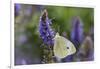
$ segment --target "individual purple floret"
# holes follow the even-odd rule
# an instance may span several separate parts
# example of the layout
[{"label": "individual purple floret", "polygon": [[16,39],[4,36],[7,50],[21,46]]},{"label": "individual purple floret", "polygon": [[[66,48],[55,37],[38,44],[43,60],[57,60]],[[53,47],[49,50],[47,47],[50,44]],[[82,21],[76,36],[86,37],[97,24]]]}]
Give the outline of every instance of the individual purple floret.
[{"label": "individual purple floret", "polygon": [[51,23],[50,18],[49,20],[47,10],[44,10],[42,16],[40,17],[39,28],[40,37],[41,37],[44,43],[45,44],[50,45],[50,46],[54,44],[54,39],[53,41],[54,35],[54,31],[52,30],[50,25]]},{"label": "individual purple floret", "polygon": [[78,47],[81,43],[83,39],[83,25],[80,18],[79,17],[75,17],[72,23],[72,28],[71,35],[71,39],[72,41],[76,47],[77,49]]}]

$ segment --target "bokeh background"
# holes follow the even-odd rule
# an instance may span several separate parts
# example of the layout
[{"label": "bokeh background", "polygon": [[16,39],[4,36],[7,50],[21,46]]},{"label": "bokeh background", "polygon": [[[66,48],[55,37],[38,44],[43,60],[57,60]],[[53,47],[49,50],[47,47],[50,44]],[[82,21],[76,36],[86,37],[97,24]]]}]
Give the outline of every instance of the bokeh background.
[{"label": "bokeh background", "polygon": [[[83,40],[83,43],[81,43],[80,43],[79,47],[79,51],[73,56],[73,60],[70,61],[70,58],[66,58],[62,60],[62,62],[82,61],[90,61],[94,59],[93,53],[94,53],[94,21],[94,9],[92,8],[73,7],[55,6],[44,5],[40,5],[24,4],[16,3],[14,6],[14,31],[15,37],[14,35],[15,41],[15,48],[14,46],[15,52],[15,65],[20,65],[37,64],[41,64],[43,54],[42,51],[41,46],[43,43],[43,42],[39,35],[39,22],[41,14],[45,8],[48,12],[48,16],[50,19],[54,19],[52,21],[52,29],[59,32],[60,35],[65,37],[70,40],[74,43],[71,38],[73,29],[73,18],[77,17],[77,15],[80,19],[83,26],[84,27],[78,28],[83,30],[78,32],[79,33],[83,32],[82,35],[84,37],[80,38],[82,37],[79,38]],[[81,44],[84,46],[81,49]],[[87,38],[88,36],[89,38],[89,39]],[[90,53],[87,52],[89,51]],[[81,50],[83,51],[80,51]]]}]

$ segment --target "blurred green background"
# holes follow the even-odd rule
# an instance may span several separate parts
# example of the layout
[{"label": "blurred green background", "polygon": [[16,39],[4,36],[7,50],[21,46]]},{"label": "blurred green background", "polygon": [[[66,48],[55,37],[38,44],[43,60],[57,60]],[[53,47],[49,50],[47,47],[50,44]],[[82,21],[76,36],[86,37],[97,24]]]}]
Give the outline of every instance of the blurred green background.
[{"label": "blurred green background", "polygon": [[[70,35],[72,28],[71,29],[72,21],[73,17],[78,16],[80,17],[82,21],[84,26],[83,25],[84,29],[84,35],[89,34],[91,32],[91,28],[94,28],[94,9],[92,8],[73,7],[55,6],[37,5],[25,4],[20,4],[16,3],[14,7],[15,7],[15,15],[14,13],[15,17],[14,28],[15,33],[14,31],[15,37],[15,65],[32,64],[40,64],[42,59],[41,60],[42,56],[42,50],[40,46],[44,43],[43,42],[39,35],[39,22],[41,14],[44,9],[47,9],[48,13],[48,17],[51,19],[53,19],[52,22],[52,26],[53,30],[57,31],[55,32],[59,31],[60,35],[64,36],[63,35],[64,31],[66,34],[68,39],[70,39]],[[93,35],[93,30],[92,33]]]}]

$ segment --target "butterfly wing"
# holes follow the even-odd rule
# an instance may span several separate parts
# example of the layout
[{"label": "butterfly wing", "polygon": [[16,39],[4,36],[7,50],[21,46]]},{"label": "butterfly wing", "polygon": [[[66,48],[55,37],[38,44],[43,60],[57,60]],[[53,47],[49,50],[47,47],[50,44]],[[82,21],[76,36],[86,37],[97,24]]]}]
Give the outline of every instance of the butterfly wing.
[{"label": "butterfly wing", "polygon": [[66,43],[67,51],[68,51],[67,56],[75,53],[76,51],[76,49],[73,43],[67,39],[64,38]]},{"label": "butterfly wing", "polygon": [[62,58],[66,57],[67,52],[66,49],[67,51],[65,41],[60,37],[59,37],[55,39],[54,44],[54,55],[57,57]]},{"label": "butterfly wing", "polygon": [[76,50],[74,46],[70,41],[65,38],[61,36],[57,35],[57,37],[55,37],[54,46],[54,55],[59,58],[65,58],[67,56],[72,54],[76,52]]}]

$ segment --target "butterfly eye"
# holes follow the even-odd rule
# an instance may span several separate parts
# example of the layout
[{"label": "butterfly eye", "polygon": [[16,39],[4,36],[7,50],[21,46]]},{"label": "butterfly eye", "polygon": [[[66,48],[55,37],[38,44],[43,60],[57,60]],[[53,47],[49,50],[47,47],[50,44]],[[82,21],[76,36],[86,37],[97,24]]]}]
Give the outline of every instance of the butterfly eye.
[{"label": "butterfly eye", "polygon": [[66,48],[69,49],[69,47]]}]

